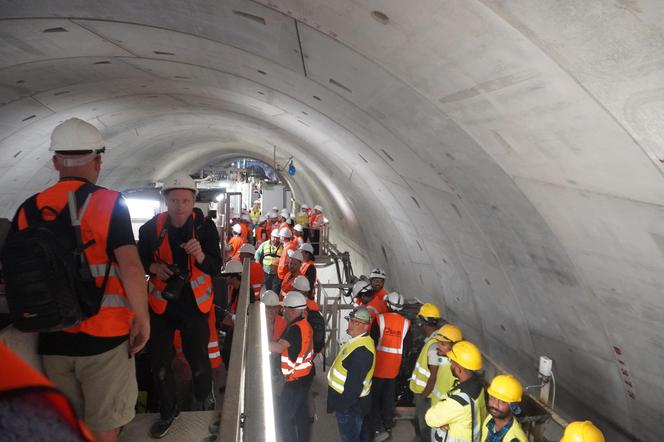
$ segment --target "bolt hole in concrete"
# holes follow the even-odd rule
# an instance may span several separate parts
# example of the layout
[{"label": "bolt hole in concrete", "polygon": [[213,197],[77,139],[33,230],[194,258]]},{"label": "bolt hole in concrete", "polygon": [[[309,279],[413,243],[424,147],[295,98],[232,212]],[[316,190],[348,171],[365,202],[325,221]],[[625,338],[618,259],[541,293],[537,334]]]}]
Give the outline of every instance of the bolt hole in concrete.
[{"label": "bolt hole in concrete", "polygon": [[389,22],[389,18],[385,13],[376,10],[371,12],[371,16],[377,21],[382,24],[386,24]]}]

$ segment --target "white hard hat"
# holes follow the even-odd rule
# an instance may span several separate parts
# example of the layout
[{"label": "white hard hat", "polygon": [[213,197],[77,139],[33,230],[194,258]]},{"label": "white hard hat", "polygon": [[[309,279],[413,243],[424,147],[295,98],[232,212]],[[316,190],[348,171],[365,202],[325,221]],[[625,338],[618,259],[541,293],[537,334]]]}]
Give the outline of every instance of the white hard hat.
[{"label": "white hard hat", "polygon": [[245,221],[250,222],[252,221],[250,216],[247,214],[242,214],[241,217],[241,219]]},{"label": "white hard hat", "polygon": [[285,227],[279,231],[279,236],[285,238],[290,238],[292,237],[292,233],[289,228]]},{"label": "white hard hat", "polygon": [[302,309],[306,308],[306,299],[304,295],[297,291],[289,291],[286,295],[284,302],[284,307],[287,307],[297,309]]},{"label": "white hard hat", "polygon": [[95,126],[78,118],[71,118],[58,125],[53,131],[51,135],[51,145],[49,151],[55,152],[88,151],[93,151],[100,154],[105,148],[101,134]]},{"label": "white hard hat", "polygon": [[392,310],[397,311],[402,310],[404,303],[404,297],[397,292],[390,292],[386,297],[386,303]]},{"label": "white hard hat", "polygon": [[376,268],[372,269],[369,275],[369,279],[378,278],[382,279],[386,279],[386,275],[384,270],[380,268]]},{"label": "white hard hat", "polygon": [[307,292],[311,289],[310,284],[308,280],[305,276],[299,275],[294,280],[292,285],[296,290],[301,291]]},{"label": "white hard hat", "polygon": [[260,204],[260,200],[255,200],[254,199],[253,204]]},{"label": "white hard hat", "polygon": [[255,249],[253,245],[246,243],[240,247],[239,252],[241,254],[245,253],[249,253],[253,255],[255,253]]},{"label": "white hard hat", "polygon": [[280,302],[277,293],[271,290],[267,290],[262,296],[261,301],[264,305],[269,307],[274,306],[278,306]]},{"label": "white hard hat", "polygon": [[301,205],[301,209],[307,209],[310,207],[308,206],[309,205],[303,204]]},{"label": "white hard hat", "polygon": [[367,281],[361,280],[357,282],[353,286],[352,290],[352,294],[353,298],[360,296],[362,294],[371,290],[371,284]]},{"label": "white hard hat", "polygon": [[276,238],[280,237],[279,236],[279,230],[275,228],[271,232],[271,237]]},{"label": "white hard hat", "polygon": [[312,208],[315,210],[319,210],[318,211],[322,212],[323,210],[322,206],[318,205],[316,205]]},{"label": "white hard hat", "polygon": [[273,206],[271,210],[274,212],[278,212],[279,210],[277,206]]},{"label": "white hard hat", "polygon": [[260,215],[258,221],[259,225],[260,223],[264,223],[267,220],[265,216],[264,215]]},{"label": "white hard hat", "polygon": [[290,214],[288,210],[286,209],[282,209],[279,214],[281,216],[284,218],[289,218],[290,216]]},{"label": "white hard hat", "polygon": [[302,253],[300,250],[296,250],[291,253],[290,252],[292,251],[289,251],[289,258],[292,259],[299,260],[297,261],[303,262],[304,260]]},{"label": "white hard hat", "polygon": [[294,227],[294,230],[301,233],[303,232],[303,228],[302,225],[298,224],[297,223]]},{"label": "white hard hat", "polygon": [[232,227],[232,231],[237,234],[240,234],[242,231],[242,229],[240,225],[238,224],[234,224]]},{"label": "white hard hat", "polygon": [[272,211],[268,213],[268,217],[272,219],[277,218],[278,216],[278,212],[274,210],[272,210]]},{"label": "white hard hat", "polygon": [[195,182],[189,175],[181,172],[177,172],[164,180],[163,186],[161,191],[164,193],[170,190],[179,189],[185,189],[190,190],[196,194],[197,190]]},{"label": "white hard hat", "polygon": [[301,251],[306,252],[307,252],[313,255],[314,254],[314,250],[312,245],[309,243],[303,243],[300,248]]},{"label": "white hard hat", "polygon": [[231,260],[226,263],[225,267],[221,273],[224,274],[233,274],[242,273],[243,269],[243,264],[239,261],[235,260]]}]

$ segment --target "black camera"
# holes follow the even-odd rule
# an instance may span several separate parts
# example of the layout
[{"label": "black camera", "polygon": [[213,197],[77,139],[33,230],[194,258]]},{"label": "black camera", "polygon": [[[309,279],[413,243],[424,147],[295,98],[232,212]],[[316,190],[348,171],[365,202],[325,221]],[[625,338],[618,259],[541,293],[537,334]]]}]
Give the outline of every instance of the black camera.
[{"label": "black camera", "polygon": [[166,286],[162,293],[163,298],[169,301],[174,301],[178,299],[186,282],[186,275],[182,273],[177,265],[170,265],[169,267],[173,273],[166,282]]}]

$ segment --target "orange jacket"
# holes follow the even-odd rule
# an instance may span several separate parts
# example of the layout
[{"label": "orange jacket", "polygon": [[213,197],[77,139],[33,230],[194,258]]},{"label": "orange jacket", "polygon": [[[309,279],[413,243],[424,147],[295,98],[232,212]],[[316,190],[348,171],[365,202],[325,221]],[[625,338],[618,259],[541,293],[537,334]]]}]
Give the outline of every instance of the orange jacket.
[{"label": "orange jacket", "polygon": [[246,244],[248,241],[250,229],[244,222],[240,222],[237,224],[239,224],[242,230],[240,234],[240,235]]},{"label": "orange jacket", "polygon": [[387,290],[384,289],[386,288],[383,288],[377,292],[375,296],[381,300],[385,300],[384,299],[388,294]]},{"label": "orange jacket", "polygon": [[290,325],[290,327],[299,327],[301,334],[301,347],[295,361],[291,361],[289,357],[289,348],[286,348],[281,354],[281,365],[282,373],[286,382],[294,381],[308,375],[312,371],[313,365],[313,331],[310,324],[306,318],[303,318]]},{"label": "orange jacket", "polygon": [[228,243],[231,247],[231,251],[229,253],[230,259],[239,259],[239,251],[242,246],[247,241],[241,236],[234,236],[228,239]]},{"label": "orange jacket", "polygon": [[306,303],[307,308],[312,311],[320,311],[320,307],[319,306],[314,300],[307,298]]},{"label": "orange jacket", "polygon": [[269,240],[270,233],[271,232],[267,231],[266,226],[257,226],[255,229],[255,244],[257,248],[263,242],[267,240]]},{"label": "orange jacket", "polygon": [[281,289],[279,296],[280,301],[283,301],[288,292],[294,290],[293,286],[293,282],[296,277],[300,276],[300,273],[292,274],[292,272],[288,271],[282,280]]},{"label": "orange jacket", "polygon": [[16,394],[24,390],[33,394],[38,394],[45,401],[36,403],[34,408],[41,408],[45,405],[57,412],[67,424],[80,436],[80,440],[92,442],[95,438],[85,424],[77,418],[73,407],[65,395],[55,388],[52,382],[46,378],[21,359],[2,342],[0,342],[0,386],[0,393],[10,392]]},{"label": "orange jacket", "polygon": [[[189,255],[189,267],[190,271],[189,280],[199,310],[203,313],[208,313],[212,307],[213,300],[212,283],[212,277],[197,267],[195,259],[192,255]],[[154,253],[154,261],[170,264],[173,264],[173,257],[168,238],[168,231],[164,228],[168,215],[166,211],[157,215],[156,227],[157,236],[161,241],[160,245]],[[151,309],[157,314],[163,314],[167,308],[168,301],[162,297],[161,293],[166,287],[166,282],[154,275],[150,277],[148,284],[148,299]],[[192,237],[195,237],[195,227],[192,225]],[[197,216],[195,212],[193,214],[194,218]]]},{"label": "orange jacket", "polygon": [[376,348],[376,362],[373,377],[387,379],[393,379],[398,375],[401,365],[404,339],[410,326],[410,321],[399,314],[392,312],[388,312],[377,316],[380,335]]},{"label": "orange jacket", "polygon": [[384,301],[377,296],[374,296],[371,301],[367,304],[363,304],[359,301],[359,297],[355,301],[355,305],[364,305],[369,311],[372,317],[372,324],[376,317],[380,314],[387,312],[387,307]]},{"label": "orange jacket", "polygon": [[[107,254],[107,241],[112,213],[120,194],[115,191],[101,188],[90,195],[89,204],[81,222],[81,234],[83,243],[93,242],[84,252],[92,274],[98,287],[102,287],[107,265],[111,261],[111,266],[109,276],[101,302],[101,307],[98,313],[77,325],[63,330],[72,333],[82,332],[96,337],[113,337],[129,335],[133,314],[129,308],[129,302],[119,274],[119,269],[116,263]],[[38,194],[36,202],[38,208],[50,207],[59,213],[67,203],[69,192],[74,192],[86,182],[81,179],[65,179]],[[18,229],[23,230],[29,226],[23,208],[18,212]],[[55,219],[55,214],[45,209],[42,213],[45,220]]]},{"label": "orange jacket", "polygon": [[288,250],[296,250],[298,246],[297,241],[292,240],[286,244],[285,244],[281,255],[279,259],[277,270],[277,275],[279,279],[283,280],[288,272]]}]

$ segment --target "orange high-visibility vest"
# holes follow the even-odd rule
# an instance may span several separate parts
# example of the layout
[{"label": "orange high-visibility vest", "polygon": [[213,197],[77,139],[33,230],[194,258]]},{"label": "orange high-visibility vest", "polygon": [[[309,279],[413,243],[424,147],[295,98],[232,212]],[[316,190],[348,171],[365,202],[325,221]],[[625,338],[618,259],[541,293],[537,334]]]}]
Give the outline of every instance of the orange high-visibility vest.
[{"label": "orange high-visibility vest", "polygon": [[[65,332],[74,333],[82,332],[96,337],[115,337],[129,335],[133,314],[129,308],[129,302],[119,274],[118,265],[107,254],[107,242],[112,212],[120,195],[118,192],[103,188],[90,195],[88,207],[81,221],[81,236],[84,244],[93,243],[85,249],[84,254],[97,287],[102,287],[107,266],[111,262],[108,280],[103,295],[99,312],[75,326],[64,329]],[[69,192],[75,192],[86,182],[81,179],[65,179],[38,194],[36,198],[37,207],[41,209],[47,206],[59,213],[67,204]],[[23,208],[18,213],[18,229],[23,230],[29,226]],[[44,220],[53,220],[57,215],[45,209],[42,214]]]},{"label": "orange high-visibility vest", "polygon": [[[199,310],[204,314],[209,312],[212,307],[213,302],[212,281],[211,276],[207,274],[197,267],[195,258],[189,254],[189,267],[190,271],[189,280]],[[156,222],[156,229],[157,237],[161,242],[154,254],[154,262],[160,262],[169,264],[173,264],[173,257],[168,237],[168,231],[164,228],[168,215],[167,211],[157,215]],[[161,280],[155,275],[150,277],[148,284],[148,299],[151,309],[157,314],[163,314],[167,308],[168,301],[162,297],[161,293],[166,288],[167,282]],[[195,237],[195,227],[192,225],[192,237]],[[192,214],[195,223],[196,213]]]},{"label": "orange high-visibility vest", "polygon": [[313,229],[319,228],[323,225],[324,221],[324,217],[322,213],[318,213],[320,214],[312,214],[309,219],[309,224],[310,228],[315,228]]},{"label": "orange high-visibility vest", "polygon": [[384,289],[386,288],[383,288],[377,292],[375,296],[375,297],[381,299],[379,300],[384,300],[384,299],[388,294],[387,290]]},{"label": "orange high-visibility vest", "polygon": [[65,395],[55,388],[53,383],[21,359],[1,341],[0,342],[0,386],[0,393],[12,392],[12,395],[19,395],[23,389],[26,393],[38,394],[40,398],[44,399],[44,403],[36,402],[35,407],[43,408],[45,404],[59,414],[70,428],[77,432],[81,439],[91,442],[95,440],[93,435],[84,423],[77,418],[73,407]]},{"label": "orange high-visibility vest", "polygon": [[293,282],[296,277],[300,276],[300,273],[294,274],[289,271],[282,280],[281,289],[279,296],[280,301],[283,301],[288,292],[294,290],[293,286]]},{"label": "orange high-visibility vest", "polygon": [[287,328],[288,324],[284,317],[278,313],[275,317],[274,327],[272,337],[272,341],[278,341],[283,335]]},{"label": "orange high-visibility vest", "polygon": [[248,242],[249,233],[250,229],[244,222],[239,222],[238,224],[240,225],[241,229],[240,237],[244,240],[245,243]]},{"label": "orange high-visibility vest", "polygon": [[382,314],[377,317],[379,327],[380,335],[376,349],[376,364],[373,376],[377,378],[392,379],[398,375],[401,365],[403,349],[403,342],[410,325],[410,321],[397,313],[391,312]]},{"label": "orange high-visibility vest", "polygon": [[378,315],[383,313],[387,313],[387,307],[384,301],[378,298],[378,296],[374,296],[371,301],[367,304],[362,304],[359,300],[359,298],[356,298],[355,303],[356,306],[364,305],[369,311],[372,317],[372,324]]},{"label": "orange high-visibility vest", "polygon": [[299,352],[295,361],[291,361],[289,357],[289,350],[287,347],[281,354],[281,365],[282,373],[286,382],[294,381],[303,377],[311,373],[313,365],[313,331],[310,324],[306,318],[303,318],[290,325],[290,328],[296,326],[300,328],[301,336],[301,347]]},{"label": "orange high-visibility vest", "polygon": [[298,246],[297,241],[291,241],[284,245],[281,256],[280,256],[277,268],[277,275],[279,279],[283,280],[288,272],[288,250],[296,250]]},{"label": "orange high-visibility vest", "polygon": [[319,306],[313,299],[307,298],[306,303],[307,308],[312,311],[320,311],[320,307]]},{"label": "orange high-visibility vest", "polygon": [[[211,309],[208,318],[208,322],[210,334],[208,345],[208,352],[211,368],[216,368],[220,366],[222,362],[216,327],[216,320],[215,309]],[[179,330],[176,330],[174,336],[173,343],[175,351],[175,356],[179,359],[186,360],[183,350],[181,334]]]},{"label": "orange high-visibility vest", "polygon": [[257,226],[255,229],[255,241],[256,249],[263,242],[267,240],[269,240],[269,234],[271,233],[266,230],[266,226]]}]

